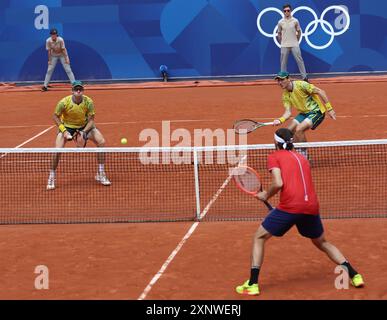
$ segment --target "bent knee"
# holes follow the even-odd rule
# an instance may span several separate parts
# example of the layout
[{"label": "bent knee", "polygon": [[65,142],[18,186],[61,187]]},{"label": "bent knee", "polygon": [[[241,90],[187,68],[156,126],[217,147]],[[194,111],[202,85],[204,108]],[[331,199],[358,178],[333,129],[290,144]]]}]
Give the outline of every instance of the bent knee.
[{"label": "bent knee", "polygon": [[294,132],[296,134],[302,133],[309,128],[307,127],[303,124],[298,124],[295,129]]},{"label": "bent knee", "polygon": [[104,147],[105,145],[105,140],[100,140],[102,141],[97,142],[97,147]]},{"label": "bent knee", "polygon": [[99,139],[96,144],[97,144],[97,147],[104,147],[105,145],[105,139],[101,138],[103,139]]},{"label": "bent knee", "polygon": [[254,240],[259,241],[264,241],[269,238],[270,238],[271,234],[267,231],[261,226],[260,226],[253,236]]}]

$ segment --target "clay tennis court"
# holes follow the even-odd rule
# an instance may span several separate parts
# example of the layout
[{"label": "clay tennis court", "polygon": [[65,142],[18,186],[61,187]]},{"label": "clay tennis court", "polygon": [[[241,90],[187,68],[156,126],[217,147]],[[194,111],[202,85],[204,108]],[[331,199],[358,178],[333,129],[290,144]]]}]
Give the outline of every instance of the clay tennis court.
[{"label": "clay tennis court", "polygon": [[[301,238],[294,229],[282,238],[268,241],[264,265],[260,277],[261,296],[252,298],[242,297],[235,293],[235,286],[240,284],[249,277],[251,238],[260,221],[137,223],[0,225],[0,244],[1,299],[139,299],[272,299],[387,299],[387,277],[383,272],[387,267],[386,257],[387,247],[387,219],[379,218],[359,219],[335,219],[324,220],[327,238],[337,246],[364,277],[367,286],[361,289],[337,290],[334,286],[335,276],[334,265],[306,239]],[[191,131],[196,128],[228,129],[236,119],[253,118],[259,120],[271,120],[282,114],[281,91],[272,81],[259,81],[226,83],[219,81],[200,81],[196,82],[156,83],[116,85],[88,85],[85,94],[93,98],[96,106],[96,123],[106,138],[108,147],[119,147],[121,137],[127,137],[129,146],[143,146],[138,138],[141,131],[146,128],[161,130],[161,120],[171,120],[171,129],[185,128]],[[337,122],[327,118],[315,132],[308,132],[309,141],[384,139],[387,134],[385,123],[387,116],[385,108],[387,77],[377,77],[315,79],[311,82],[326,91],[338,116]],[[24,87],[0,86],[1,111],[0,148],[25,147],[53,147],[56,133],[51,117],[56,103],[71,91],[69,85],[57,85],[51,90],[42,94],[38,86]],[[35,277],[34,270],[37,265],[46,265],[49,269],[50,290],[35,290],[34,285]],[[273,128],[262,128],[248,136],[248,144],[273,143]],[[21,199],[1,199],[9,204]],[[168,267],[155,276],[166,262]],[[177,247],[179,252],[168,260]],[[189,238],[182,242],[190,229]]]}]

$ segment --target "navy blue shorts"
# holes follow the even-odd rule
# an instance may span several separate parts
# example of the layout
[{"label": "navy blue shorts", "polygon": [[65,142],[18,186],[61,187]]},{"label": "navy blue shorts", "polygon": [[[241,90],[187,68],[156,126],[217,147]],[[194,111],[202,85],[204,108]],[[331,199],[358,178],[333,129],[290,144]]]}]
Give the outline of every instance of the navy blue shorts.
[{"label": "navy blue shorts", "polygon": [[289,229],[295,225],[302,236],[313,239],[321,236],[324,232],[323,227],[321,220],[320,215],[298,214],[288,213],[277,209],[273,209],[266,217],[262,223],[262,226],[271,234],[275,236],[280,237],[284,235]]}]

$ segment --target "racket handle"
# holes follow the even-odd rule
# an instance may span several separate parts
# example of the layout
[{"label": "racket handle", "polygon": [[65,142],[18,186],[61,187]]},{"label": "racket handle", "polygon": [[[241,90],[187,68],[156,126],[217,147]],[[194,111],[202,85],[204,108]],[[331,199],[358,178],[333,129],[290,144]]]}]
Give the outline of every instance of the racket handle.
[{"label": "racket handle", "polygon": [[273,209],[273,208],[268,201],[263,201],[263,202],[270,211]]}]

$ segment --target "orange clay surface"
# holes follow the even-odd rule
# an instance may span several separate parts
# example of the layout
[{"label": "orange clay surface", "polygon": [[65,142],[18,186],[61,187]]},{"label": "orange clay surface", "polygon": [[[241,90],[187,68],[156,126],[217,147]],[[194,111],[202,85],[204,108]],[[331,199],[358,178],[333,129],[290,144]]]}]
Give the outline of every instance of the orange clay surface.
[{"label": "orange clay surface", "polygon": [[[282,238],[272,238],[267,245],[265,260],[260,277],[261,296],[257,297],[242,297],[236,294],[234,288],[249,278],[249,265],[252,235],[261,222],[202,222],[191,236],[147,295],[145,299],[387,299],[387,277],[384,272],[387,268],[387,219],[342,219],[324,221],[327,238],[339,248],[364,277],[367,287],[360,289],[337,290],[334,286],[335,277],[334,264],[293,229]],[[0,299],[137,299],[194,222],[176,223],[99,224],[59,225],[0,225]],[[86,87],[85,93],[94,99],[96,110],[96,123],[106,138],[108,147],[119,147],[122,136],[128,139],[128,146],[142,146],[146,142],[138,140],[141,130],[149,128],[161,131],[161,121],[171,120],[171,129],[184,128],[193,133],[193,129],[231,129],[233,121],[242,118],[270,121],[283,113],[280,88],[271,82],[263,81],[240,83],[224,83],[217,81],[160,84],[92,85]],[[338,116],[337,122],[327,118],[317,130],[307,134],[308,141],[325,141],[387,138],[386,79],[382,77],[363,78],[311,79],[314,84],[325,90]],[[2,85],[0,89],[0,148],[28,147],[53,147],[56,133],[51,117],[56,103],[71,91],[68,85],[56,85],[48,92],[39,92],[39,86],[25,87]],[[34,285],[36,275],[34,271],[39,264],[49,267],[49,290],[35,290]],[[248,136],[248,143],[272,143],[273,128],[263,128]]]}]

